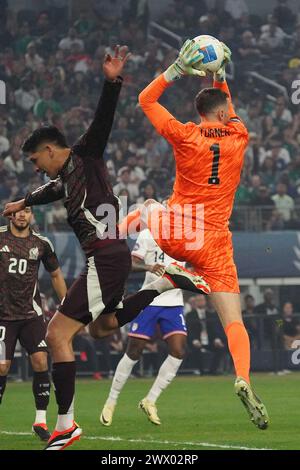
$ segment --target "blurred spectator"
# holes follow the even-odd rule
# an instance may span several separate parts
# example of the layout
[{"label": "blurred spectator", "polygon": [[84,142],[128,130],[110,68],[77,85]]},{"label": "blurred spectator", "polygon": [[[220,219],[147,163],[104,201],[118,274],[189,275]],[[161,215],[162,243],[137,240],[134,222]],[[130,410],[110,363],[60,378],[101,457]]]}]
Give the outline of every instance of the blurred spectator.
[{"label": "blurred spectator", "polygon": [[244,297],[244,308],[242,312],[243,318],[250,340],[251,348],[258,349],[260,344],[259,339],[260,341],[259,334],[259,325],[257,319],[253,316],[255,316],[255,300],[253,296],[249,294]]},{"label": "blurred spectator", "polygon": [[4,169],[9,173],[11,173],[20,174],[24,172],[24,163],[23,161],[21,152],[18,146],[14,145],[11,149],[11,153],[4,160]]},{"label": "blurred spectator", "polygon": [[0,125],[0,156],[4,153],[8,151],[10,146],[9,143],[9,141],[6,136],[7,132],[6,128]]},{"label": "blurred spectator", "polygon": [[271,349],[272,353],[273,361],[273,371],[278,372],[282,370],[282,359],[281,354],[282,344],[279,326],[279,319],[280,319],[278,306],[276,305],[274,297],[274,291],[268,287],[264,292],[264,302],[256,306],[254,310],[255,313],[260,315],[263,321],[264,337],[264,344],[260,345],[266,349]]},{"label": "blurred spectator", "polygon": [[293,30],[292,29],[295,23],[295,14],[287,4],[289,2],[286,0],[277,0],[277,4],[273,11],[273,17],[276,18],[278,25],[284,30],[289,32]]},{"label": "blurred spectator", "polygon": [[287,188],[286,184],[282,183],[278,183],[276,190],[277,188],[276,194],[272,196],[272,200],[274,201],[276,209],[281,216],[287,226],[291,220],[293,216],[293,214],[295,207],[295,203],[293,199],[288,195],[287,194]]},{"label": "blurred spectator", "polygon": [[32,41],[27,45],[26,49],[25,60],[26,66],[30,69],[34,71],[37,71],[39,65],[43,64],[44,60],[43,59],[36,51],[36,46],[34,41]]},{"label": "blurred spectator", "polygon": [[237,51],[238,53],[238,59],[242,65],[251,63],[251,61],[260,59],[261,55],[261,52],[258,46],[256,39],[254,35],[251,30],[247,30],[242,33],[240,44]]},{"label": "blurred spectator", "polygon": [[57,231],[68,230],[67,219],[67,215],[66,210],[61,201],[54,201],[51,205],[51,209],[47,212],[46,217],[47,230],[50,231]]},{"label": "blurred spectator", "polygon": [[138,196],[138,185],[135,183],[131,183],[131,171],[129,167],[127,166],[123,166],[118,172],[118,177],[119,183],[114,186],[113,189],[116,194],[119,194],[122,189],[127,189],[129,193],[130,197],[130,198],[133,202]]},{"label": "blurred spectator", "polygon": [[285,302],[282,309],[282,317],[283,321],[282,328],[284,347],[286,350],[293,348],[293,342],[296,340],[300,340],[300,322],[299,318],[294,316],[294,308],[292,302]]},{"label": "blurred spectator", "polygon": [[22,110],[26,112],[33,108],[35,102],[39,99],[39,95],[37,90],[31,82],[29,76],[27,77],[23,77],[21,80],[21,84],[20,88],[15,91],[15,98],[17,106],[21,108]]},{"label": "blurred spectator", "polygon": [[224,356],[227,350],[227,343],[223,329],[217,317],[216,313],[210,314],[207,308],[206,296],[201,295],[196,295],[190,299],[192,310],[186,314],[186,323],[188,334],[188,343],[191,353],[192,363],[195,370],[202,374],[204,373],[204,356],[207,351],[212,351],[212,359],[208,369],[210,374],[216,374],[220,365],[221,360]]},{"label": "blurred spectator", "polygon": [[[4,167],[4,162],[3,158],[0,157],[0,185],[3,185],[8,175],[8,174]],[[0,193],[1,191],[1,186],[0,188]]]},{"label": "blurred spectator", "polygon": [[292,121],[292,116],[291,111],[287,108],[286,104],[286,100],[284,96],[279,96],[276,101],[275,109],[272,111],[271,115],[274,121],[279,128],[279,129],[283,128],[286,124],[290,124]]},{"label": "blurred spectator", "polygon": [[10,173],[6,178],[4,182],[0,187],[0,200],[6,201],[10,201],[17,198],[22,196],[22,190],[18,181],[17,177],[14,173]]},{"label": "blurred spectator", "polygon": [[14,47],[16,54],[21,55],[25,55],[27,48],[28,44],[33,41],[33,36],[31,35],[30,28],[28,21],[24,21],[20,26],[14,42]]},{"label": "blurred spectator", "polygon": [[273,214],[273,209],[274,211],[275,205],[273,199],[271,198],[269,189],[267,186],[261,185],[258,189],[257,194],[253,197],[252,201],[252,205],[260,209],[259,215],[260,214],[262,225],[265,230],[269,229],[268,228],[268,224]]},{"label": "blurred spectator", "polygon": [[[261,139],[257,133],[252,131],[249,135],[250,139],[249,140],[249,145],[246,151],[246,159],[248,159],[250,164],[252,173],[256,175],[259,171],[261,165],[264,161],[266,156],[266,152],[261,142]],[[261,127],[261,122],[260,125]]]},{"label": "blurred spectator", "polygon": [[83,40],[77,37],[77,32],[76,28],[73,27],[69,29],[68,36],[63,38],[59,43],[58,46],[61,50],[66,51],[71,51],[74,45],[78,46],[78,51],[83,51],[84,47],[84,43]]},{"label": "blurred spectator", "polygon": [[46,115],[49,110],[56,114],[60,114],[62,112],[62,108],[60,104],[52,98],[53,92],[54,91],[50,88],[48,87],[43,90],[42,94],[42,98],[38,99],[35,104],[34,107],[34,115],[41,119],[45,119]]},{"label": "blurred spectator", "polygon": [[280,136],[274,136],[270,142],[270,148],[271,149],[266,152],[265,157],[271,157],[275,163],[277,169],[279,170],[283,170],[287,167],[290,162],[290,155],[287,149],[283,147],[282,142],[282,140],[278,137]]},{"label": "blurred spectator", "polygon": [[75,21],[74,26],[79,37],[84,38],[88,36],[92,31],[94,27],[94,21],[91,20],[88,16],[87,11],[83,10],[79,12],[79,16],[77,20]]},{"label": "blurred spectator", "polygon": [[142,182],[139,187],[139,191],[141,195],[137,200],[137,203],[140,204],[144,203],[146,199],[152,199],[157,200],[158,198],[156,191],[156,188],[154,184],[150,182]]},{"label": "blurred spectator", "polygon": [[261,27],[261,35],[259,39],[259,44],[262,50],[266,53],[274,51],[278,54],[278,50],[284,46],[284,40],[287,35],[278,25],[277,17],[276,19],[271,13],[268,17],[268,23]]},{"label": "blurred spectator", "polygon": [[262,183],[266,186],[269,187],[272,192],[273,192],[277,182],[279,178],[280,173],[277,169],[275,160],[269,156],[265,158],[261,167],[260,175]]},{"label": "blurred spectator", "polygon": [[247,4],[245,0],[225,0],[225,5],[224,9],[229,13],[233,19],[238,20],[243,16],[248,14],[248,8]]}]

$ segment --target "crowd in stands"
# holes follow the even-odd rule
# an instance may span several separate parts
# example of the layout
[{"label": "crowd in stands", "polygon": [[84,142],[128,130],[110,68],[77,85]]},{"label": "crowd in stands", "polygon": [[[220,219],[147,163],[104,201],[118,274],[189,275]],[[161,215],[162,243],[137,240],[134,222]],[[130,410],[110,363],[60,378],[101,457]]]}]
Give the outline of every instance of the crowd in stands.
[{"label": "crowd in stands", "polygon": [[[124,83],[116,115],[114,127],[105,155],[115,194],[129,197],[129,205],[151,197],[162,200],[170,193],[174,179],[174,163],[171,149],[164,139],[157,135],[137,105],[137,94],[175,59],[177,50],[165,48],[159,39],[149,35],[150,10],[148,1],[93,0],[71,19],[67,8],[52,6],[47,10],[36,12],[29,10],[13,11],[8,9],[6,0],[2,0],[0,24],[0,77],[7,85],[7,104],[0,106],[0,203],[22,196],[42,183],[43,177],[32,173],[31,164],[25,160],[20,148],[23,139],[43,122],[53,123],[66,134],[71,145],[86,129],[92,117],[101,89],[103,79],[101,64],[104,56],[116,43],[127,44],[132,53],[125,72]],[[232,49],[234,67],[230,84],[237,112],[244,120],[250,132],[250,140],[232,219],[232,228],[236,230],[257,229],[258,219],[260,229],[273,230],[299,227],[297,208],[300,201],[300,112],[291,99],[293,81],[298,79],[300,74],[300,22],[286,0],[278,0],[276,7],[265,18],[250,14],[245,0],[216,0],[213,10],[205,0],[170,0],[157,22],[184,39],[205,33],[217,36]],[[182,121],[197,120],[192,100],[199,88],[211,85],[211,76],[199,81],[194,78],[188,78],[176,84],[162,100],[175,116]],[[35,214],[37,224],[43,229],[66,230],[65,211],[60,201],[50,207],[38,209]],[[257,72],[281,85],[280,89],[257,80],[249,72]],[[248,227],[244,225],[243,211],[248,208]]]}]

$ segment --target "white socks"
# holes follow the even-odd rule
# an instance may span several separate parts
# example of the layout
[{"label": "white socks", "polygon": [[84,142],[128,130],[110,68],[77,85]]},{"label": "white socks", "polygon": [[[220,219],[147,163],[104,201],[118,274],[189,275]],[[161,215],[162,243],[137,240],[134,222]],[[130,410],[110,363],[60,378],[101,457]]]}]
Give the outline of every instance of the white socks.
[{"label": "white socks", "polygon": [[57,431],[64,431],[72,427],[73,426],[74,416],[74,397],[73,400],[67,413],[67,414],[62,415],[58,415],[57,421],[55,429]]},{"label": "white socks", "polygon": [[131,374],[132,370],[134,366],[138,361],[130,359],[128,355],[125,353],[118,365],[115,372],[107,403],[114,405],[116,404],[118,398],[120,393],[126,382]]},{"label": "white socks", "polygon": [[179,368],[182,363],[183,359],[178,359],[170,355],[168,355],[166,359],[161,366],[157,377],[153,385],[145,398],[154,404],[162,392],[171,382],[175,377]]},{"label": "white socks", "polygon": [[46,410],[36,410],[36,415],[34,423],[38,423],[36,424],[42,423],[46,424]]},{"label": "white socks", "polygon": [[[178,359],[170,355],[169,354],[161,366],[157,377],[149,392],[146,397],[146,398],[154,404],[162,392],[171,382],[175,377],[179,368],[182,363],[183,359]],[[121,391],[129,377],[135,364],[138,362],[131,359],[125,353],[118,365],[115,373],[107,402],[107,404],[115,405]]]}]

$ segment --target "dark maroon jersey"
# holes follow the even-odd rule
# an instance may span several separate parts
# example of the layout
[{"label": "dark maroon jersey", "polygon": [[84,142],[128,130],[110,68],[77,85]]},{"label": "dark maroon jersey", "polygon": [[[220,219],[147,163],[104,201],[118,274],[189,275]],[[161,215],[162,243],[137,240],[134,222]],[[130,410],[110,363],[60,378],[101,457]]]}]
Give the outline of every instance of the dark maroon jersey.
[{"label": "dark maroon jersey", "polygon": [[107,218],[107,212],[99,213],[99,208],[109,207],[114,209],[115,223],[113,218],[112,223],[115,229],[119,206],[118,198],[114,196],[108,176],[106,165],[102,157],[106,146],[113,123],[113,119],[122,83],[121,78],[114,82],[105,81],[101,95],[93,121],[85,134],[72,146],[70,154],[59,174],[58,178],[28,194],[25,199],[27,205],[46,204],[64,198],[64,204],[67,210],[68,222],[73,229],[84,251],[89,252],[95,243],[102,239],[108,238],[107,233],[108,227],[106,222],[101,221]]},{"label": "dark maroon jersey", "polygon": [[40,294],[38,287],[38,273],[41,260],[47,271],[51,272],[56,270],[59,265],[53,246],[49,239],[35,232],[31,231],[29,236],[25,238],[16,237],[11,233],[10,228],[3,225],[0,229],[0,320],[13,321],[18,320],[29,319],[42,314]]}]

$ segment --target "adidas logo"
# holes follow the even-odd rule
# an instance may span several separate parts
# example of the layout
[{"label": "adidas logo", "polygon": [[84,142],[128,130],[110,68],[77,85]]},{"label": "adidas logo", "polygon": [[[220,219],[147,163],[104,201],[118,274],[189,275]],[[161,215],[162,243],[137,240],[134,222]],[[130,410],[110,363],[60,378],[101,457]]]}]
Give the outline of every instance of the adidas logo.
[{"label": "adidas logo", "polygon": [[45,341],[43,339],[38,345],[38,347],[47,347],[47,345]]},{"label": "adidas logo", "polygon": [[3,246],[0,250],[0,252],[10,252],[10,250],[8,246],[7,245]]}]

